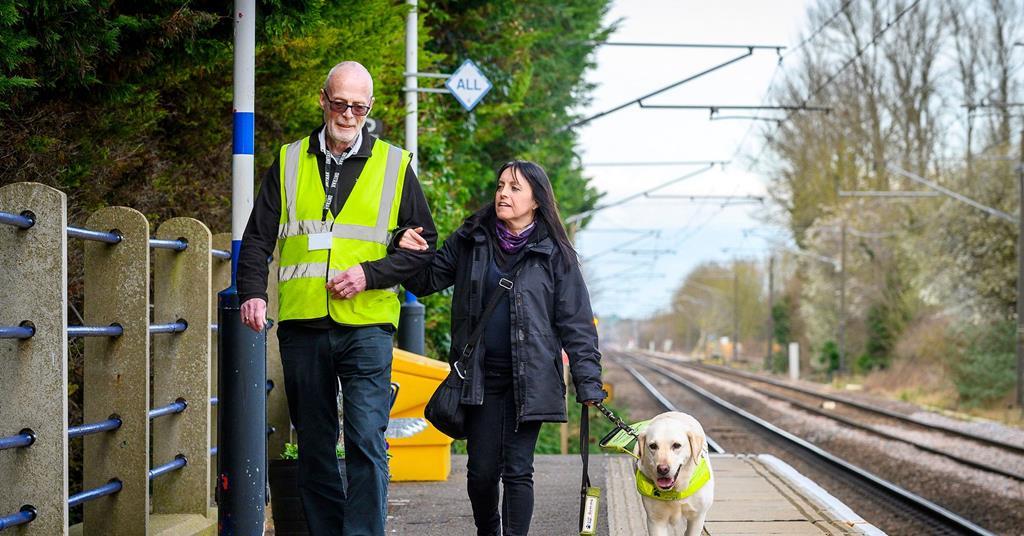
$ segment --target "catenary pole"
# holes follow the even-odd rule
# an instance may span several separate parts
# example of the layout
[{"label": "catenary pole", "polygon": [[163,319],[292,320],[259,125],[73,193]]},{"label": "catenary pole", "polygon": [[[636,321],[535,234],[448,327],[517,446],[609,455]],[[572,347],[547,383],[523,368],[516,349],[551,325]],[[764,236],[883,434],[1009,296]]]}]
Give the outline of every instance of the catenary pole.
[{"label": "catenary pole", "polygon": [[218,334],[219,378],[217,478],[218,532],[222,535],[242,535],[263,534],[266,495],[266,330],[256,333],[242,324],[239,297],[236,286],[239,254],[243,231],[253,206],[254,153],[255,57],[255,0],[234,0],[234,91],[232,185],[232,274],[230,286],[218,294]]},{"label": "catenary pole", "polygon": [[[1019,409],[1024,412],[1024,126],[1021,130],[1017,171],[1018,177],[1019,212],[1016,218],[1018,226],[1017,254],[1018,266],[1016,304],[1016,348],[1017,362],[1016,401]],[[1003,108],[1024,106],[1024,103],[1002,102],[1004,103],[984,103],[980,104],[970,103],[964,106],[970,109],[981,107],[988,107]],[[991,208],[968,203],[989,213],[1010,221],[1014,221],[1013,216]],[[1024,47],[1024,42],[1014,42],[1012,47]],[[968,200],[959,199],[965,202],[972,201]]]},{"label": "catenary pole", "polygon": [[1018,217],[1018,233],[1017,250],[1018,272],[1016,306],[1017,318],[1017,333],[1016,342],[1017,364],[1017,400],[1018,408],[1024,408],[1024,299],[1021,298],[1024,294],[1024,127],[1022,127],[1020,138],[1020,153],[1018,167],[1019,212]]},{"label": "catenary pole", "polygon": [[839,358],[838,369],[841,374],[845,374],[847,370],[845,342],[846,318],[846,270],[847,272],[846,247],[847,223],[844,218],[841,228],[840,272],[840,293],[838,323],[838,350]]}]

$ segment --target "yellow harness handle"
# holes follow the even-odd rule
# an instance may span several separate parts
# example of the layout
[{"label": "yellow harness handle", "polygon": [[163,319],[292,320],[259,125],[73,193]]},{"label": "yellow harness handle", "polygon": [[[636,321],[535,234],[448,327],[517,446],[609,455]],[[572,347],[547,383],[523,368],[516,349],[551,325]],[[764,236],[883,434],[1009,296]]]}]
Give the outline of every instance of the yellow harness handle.
[{"label": "yellow harness handle", "polygon": [[645,430],[651,421],[647,420],[630,425],[623,424],[626,428],[618,426],[600,440],[599,445],[601,448],[611,452],[628,454],[636,459],[640,459],[634,452],[634,446],[637,440],[639,434]]}]

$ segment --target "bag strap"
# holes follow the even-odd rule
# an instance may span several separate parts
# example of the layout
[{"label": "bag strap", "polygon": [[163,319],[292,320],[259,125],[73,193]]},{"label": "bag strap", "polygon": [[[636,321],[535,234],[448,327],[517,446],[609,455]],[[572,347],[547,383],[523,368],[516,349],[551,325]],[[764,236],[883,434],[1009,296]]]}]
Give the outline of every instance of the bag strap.
[{"label": "bag strap", "polygon": [[520,261],[510,279],[505,277],[500,278],[498,284],[490,299],[486,305],[474,329],[471,333],[467,343],[463,348],[462,352],[453,367],[460,378],[465,379],[464,369],[466,360],[471,356],[476,347],[491,316],[499,301],[506,291],[511,291],[514,284],[514,280],[522,268],[522,261]]},{"label": "bag strap", "polygon": [[580,505],[579,516],[579,530],[583,530],[585,503],[588,489],[591,485],[589,477],[589,406],[583,404],[581,408],[580,433],[580,452],[582,463],[582,476]]}]

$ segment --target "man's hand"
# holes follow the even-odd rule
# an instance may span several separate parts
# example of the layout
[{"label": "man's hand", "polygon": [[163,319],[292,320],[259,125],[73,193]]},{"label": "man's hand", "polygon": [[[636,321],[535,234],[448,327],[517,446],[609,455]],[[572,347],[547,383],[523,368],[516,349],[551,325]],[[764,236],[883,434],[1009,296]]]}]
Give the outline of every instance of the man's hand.
[{"label": "man's hand", "polygon": [[266,325],[266,317],[267,305],[266,301],[261,298],[250,298],[241,305],[241,318],[244,325],[257,332],[262,331]]},{"label": "man's hand", "polygon": [[406,230],[402,235],[399,242],[399,247],[403,249],[414,251],[426,251],[428,248],[428,242],[419,234],[423,232],[423,227],[416,227],[416,228]]},{"label": "man's hand", "polygon": [[366,289],[366,281],[364,272],[361,265],[357,264],[331,279],[326,285],[327,290],[334,298],[341,299],[349,299]]}]

